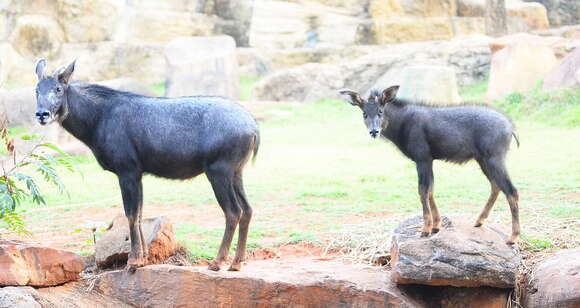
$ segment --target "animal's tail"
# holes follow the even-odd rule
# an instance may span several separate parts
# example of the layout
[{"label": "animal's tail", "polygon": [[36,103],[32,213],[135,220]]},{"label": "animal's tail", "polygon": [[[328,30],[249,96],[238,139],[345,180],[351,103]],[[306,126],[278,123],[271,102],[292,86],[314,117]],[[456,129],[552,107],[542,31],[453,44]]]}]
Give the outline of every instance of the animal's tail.
[{"label": "animal's tail", "polygon": [[516,141],[516,143],[519,149],[520,146],[520,143],[517,131],[514,130],[512,133],[513,136]]},{"label": "animal's tail", "polygon": [[254,136],[253,143],[253,151],[252,164],[255,164],[260,144],[260,135],[258,131]]}]

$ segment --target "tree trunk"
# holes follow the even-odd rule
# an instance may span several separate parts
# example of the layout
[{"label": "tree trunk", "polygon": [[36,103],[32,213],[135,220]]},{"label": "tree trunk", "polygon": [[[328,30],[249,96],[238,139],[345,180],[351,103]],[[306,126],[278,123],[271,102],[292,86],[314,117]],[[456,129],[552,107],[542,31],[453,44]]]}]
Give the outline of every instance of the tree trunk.
[{"label": "tree trunk", "polygon": [[505,0],[486,0],[485,16],[485,20],[486,34],[492,36],[499,36],[507,34],[507,20],[505,4]]}]

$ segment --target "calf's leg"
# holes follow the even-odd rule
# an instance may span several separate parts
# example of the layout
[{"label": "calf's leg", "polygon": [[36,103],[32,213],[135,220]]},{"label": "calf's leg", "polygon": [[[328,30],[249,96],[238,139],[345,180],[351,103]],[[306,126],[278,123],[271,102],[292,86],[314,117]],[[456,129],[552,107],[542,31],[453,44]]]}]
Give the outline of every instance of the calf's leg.
[{"label": "calf's leg", "polygon": [[131,250],[129,254],[127,266],[131,271],[146,264],[147,250],[141,228],[142,198],[143,198],[141,177],[140,173],[127,172],[118,175],[126,217],[128,218],[131,244]]},{"label": "calf's leg", "polygon": [[484,163],[490,176],[497,185],[501,191],[505,194],[509,204],[512,218],[512,233],[506,242],[507,244],[511,245],[517,242],[520,234],[518,194],[517,190],[512,183],[506,170],[503,157],[492,157],[484,161]]},{"label": "calf's leg", "polygon": [[433,185],[433,181],[432,160],[425,161],[417,161],[418,183],[419,181],[418,188],[419,194],[423,209],[423,213],[424,227],[422,228],[421,237],[427,237],[431,233],[433,226],[433,218],[432,218],[429,194],[431,190]]},{"label": "calf's leg", "polygon": [[249,227],[250,222],[252,215],[252,209],[246,197],[243,185],[242,175],[241,172],[234,177],[234,189],[240,206],[242,210],[242,214],[239,223],[239,227],[238,242],[235,257],[229,269],[231,271],[238,271],[241,269],[243,261],[245,261],[246,248],[247,244],[247,238]]},{"label": "calf's leg", "polygon": [[234,190],[233,179],[234,175],[233,168],[226,164],[220,163],[215,163],[205,172],[213,188],[216,198],[225,215],[226,225],[222,241],[217,255],[208,268],[214,271],[219,271],[222,264],[226,259],[230,248],[234,233],[241,216],[241,209],[237,203],[236,194]]},{"label": "calf's leg", "polygon": [[479,227],[483,225],[483,223],[489,216],[490,212],[494,205],[496,201],[499,194],[500,190],[495,181],[494,178],[490,177],[490,173],[487,166],[485,165],[484,161],[478,160],[479,166],[480,164],[481,169],[486,176],[490,182],[491,186],[491,192],[487,202],[483,210],[479,216],[475,224],[475,227]]}]

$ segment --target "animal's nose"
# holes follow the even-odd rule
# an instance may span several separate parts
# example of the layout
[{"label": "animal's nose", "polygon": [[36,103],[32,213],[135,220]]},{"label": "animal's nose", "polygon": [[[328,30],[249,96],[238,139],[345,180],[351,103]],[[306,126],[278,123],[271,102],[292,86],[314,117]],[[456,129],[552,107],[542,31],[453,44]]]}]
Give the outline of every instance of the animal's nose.
[{"label": "animal's nose", "polygon": [[42,121],[43,120],[48,119],[50,116],[50,111],[49,111],[45,109],[40,109],[36,111],[35,115],[37,119]]},{"label": "animal's nose", "polygon": [[370,134],[373,138],[377,136],[378,132],[378,130],[372,130],[371,129]]}]

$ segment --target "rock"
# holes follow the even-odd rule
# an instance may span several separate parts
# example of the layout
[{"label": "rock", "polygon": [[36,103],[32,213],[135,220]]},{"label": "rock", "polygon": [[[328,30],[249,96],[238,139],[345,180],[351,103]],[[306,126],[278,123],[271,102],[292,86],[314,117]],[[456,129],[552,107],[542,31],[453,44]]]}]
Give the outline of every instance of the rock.
[{"label": "rock", "polygon": [[214,37],[203,37],[181,38],[174,40],[167,45],[165,51],[165,57],[167,64],[166,92],[167,96],[216,95],[235,99],[239,98],[239,80],[235,41],[229,36],[216,36]]},{"label": "rock", "polygon": [[0,289],[0,308],[12,308],[16,307],[27,308],[41,308],[42,306],[37,302],[38,292],[34,288],[30,287],[5,287]]},{"label": "rock", "polygon": [[47,288],[37,288],[35,297],[42,307],[67,308],[133,308],[134,306],[129,305],[120,300],[105,296],[93,290],[91,283],[92,279],[88,279],[75,282],[72,282],[59,286]]},{"label": "rock", "polygon": [[453,17],[451,18],[454,36],[466,35],[477,34],[485,34],[485,22],[484,18],[480,17]]},{"label": "rock", "polygon": [[[130,249],[130,243],[129,228],[127,218],[123,216],[118,216],[112,221],[111,225],[105,234],[101,238],[97,240],[95,251],[95,257],[96,263],[99,268],[107,268],[112,266],[126,263]],[[160,263],[175,253],[176,243],[173,231],[173,225],[165,216],[149,218],[142,220],[142,228],[148,249],[148,264],[154,264]]]},{"label": "rock", "polygon": [[155,96],[152,90],[141,82],[133,78],[119,78],[117,79],[109,80],[98,82],[96,83],[118,90],[125,91],[147,96]]},{"label": "rock", "polygon": [[30,87],[18,88],[6,90],[0,90],[0,110],[6,117],[10,126],[31,126],[35,123],[34,116],[36,109],[36,100],[34,88]]},{"label": "rock", "polygon": [[468,288],[446,287],[440,287],[421,285],[397,285],[408,296],[412,298],[426,307],[463,308],[506,308],[513,289],[506,289],[486,287]]},{"label": "rock", "polygon": [[[168,42],[180,37],[203,36],[213,35],[216,20],[209,16],[202,14],[178,11],[166,10],[157,10],[151,9],[149,10],[138,10],[132,15],[128,15],[128,23],[127,32],[124,39],[128,42],[133,43],[141,43],[148,42],[152,43],[159,42]],[[117,41],[122,41],[122,39],[117,38]]]},{"label": "rock", "polygon": [[402,79],[399,90],[397,94],[398,98],[437,103],[445,104],[462,102],[458,90],[456,75],[454,69],[446,66],[422,65],[420,66],[410,66],[406,67],[401,71]]},{"label": "rock", "polygon": [[61,46],[64,40],[64,34],[59,24],[53,19],[49,17],[41,15],[22,15],[16,20],[16,24],[10,38],[10,41],[14,48],[20,55],[33,59],[41,57],[50,58],[54,58],[60,52]]},{"label": "rock", "polygon": [[102,42],[100,43],[89,43],[65,44],[62,55],[59,60],[49,65],[56,67],[70,63],[73,59],[77,59],[75,71],[73,78],[87,82],[94,82],[119,78],[122,77],[134,78],[146,84],[159,83],[165,80],[166,63],[163,54],[164,43],[134,43]]},{"label": "rock", "polygon": [[580,87],[580,81],[577,76],[580,72],[580,48],[577,48],[565,58],[545,76],[543,85],[543,89],[562,88],[569,88]]},{"label": "rock", "polygon": [[439,42],[408,43],[384,46],[378,51],[373,52],[357,59],[336,64],[308,64],[272,73],[256,83],[252,91],[252,98],[256,100],[311,102],[328,98],[339,98],[338,93],[339,88],[352,88],[364,93],[373,88],[378,88],[400,83],[401,71],[405,66],[414,65],[440,65],[453,67],[456,72],[459,85],[468,85],[486,78],[491,57],[488,45],[490,39],[484,35],[474,37],[465,37],[451,41]]},{"label": "rock", "polygon": [[20,242],[0,240],[0,286],[32,286],[41,287],[52,286],[78,279],[79,275],[83,268],[83,261],[80,256],[71,252],[52,248],[37,246],[33,246]]},{"label": "rock", "polygon": [[485,0],[458,0],[457,6],[458,8],[458,16],[467,17],[481,17],[485,15]]},{"label": "rock", "polygon": [[497,99],[513,92],[526,92],[533,89],[542,78],[551,70],[556,66],[557,60],[552,49],[548,47],[524,43],[520,43],[497,51],[493,56],[491,65],[489,82],[486,95],[488,99]]},{"label": "rock", "polygon": [[551,307],[564,308],[573,308],[580,307],[580,249],[575,249],[571,250],[565,250],[548,259],[541,262],[527,277],[525,292],[523,298],[524,307],[529,308]]},{"label": "rock", "polygon": [[389,280],[389,273],[383,271],[379,268],[360,265],[345,264],[335,261],[318,262],[311,259],[289,259],[285,260],[270,260],[250,262],[241,272],[212,272],[203,267],[180,267],[169,265],[157,265],[140,268],[133,274],[123,271],[108,272],[100,275],[95,282],[95,289],[102,294],[122,300],[127,303],[139,307],[304,307],[418,307],[396,288]]},{"label": "rock", "polygon": [[66,42],[93,42],[110,40],[115,30],[116,23],[122,6],[117,1],[107,0],[58,0],[58,22],[62,25],[65,32]]},{"label": "rock", "polygon": [[317,29],[319,44],[343,45],[352,44],[357,40],[358,29],[363,19],[352,16],[352,11],[340,10],[306,2],[294,3],[283,1],[268,1],[258,1],[254,6],[254,11],[250,33],[250,43],[252,47],[263,49],[274,48],[291,48],[304,46],[306,41],[306,34],[310,29],[308,22],[309,16],[317,16]]},{"label": "rock", "polygon": [[35,84],[37,80],[36,76],[33,72],[34,64],[35,64],[34,60],[22,57],[13,47],[11,43],[0,43],[0,82],[2,86],[11,88],[16,87],[31,86]]},{"label": "rock", "polygon": [[516,1],[507,1],[506,4],[506,10],[507,16],[515,17],[519,17],[523,19],[531,30],[545,29],[549,28],[549,23],[546,9],[543,5],[539,3],[535,3]]},{"label": "rock", "polygon": [[490,227],[486,226],[475,228],[472,221],[457,221],[453,224],[447,217],[443,217],[443,227],[440,232],[427,238],[420,238],[420,231],[423,224],[422,216],[417,216],[403,222],[395,229],[392,241],[391,255],[392,277],[393,281],[399,284],[419,284],[439,286],[473,287],[488,286],[500,288],[514,288],[519,266],[521,262],[520,254],[512,247],[505,244],[506,235]]},{"label": "rock", "polygon": [[578,1],[558,0],[531,0],[531,1],[540,3],[544,5],[548,12],[548,16],[550,25],[554,26],[571,25],[577,24],[580,19],[580,4]]},{"label": "rock", "polygon": [[220,19],[216,24],[216,32],[222,34],[232,36],[236,42],[236,45],[245,47],[249,46],[249,39],[250,27],[253,15],[254,1],[242,0],[231,1],[229,0],[213,0],[211,1],[200,1],[197,7],[197,11],[201,13],[214,15],[220,17]]},{"label": "rock", "polygon": [[453,28],[449,18],[437,18],[439,17],[427,18],[397,17],[375,20],[375,27],[376,41],[380,44],[415,41],[438,40],[446,40],[451,39],[454,35]]}]

